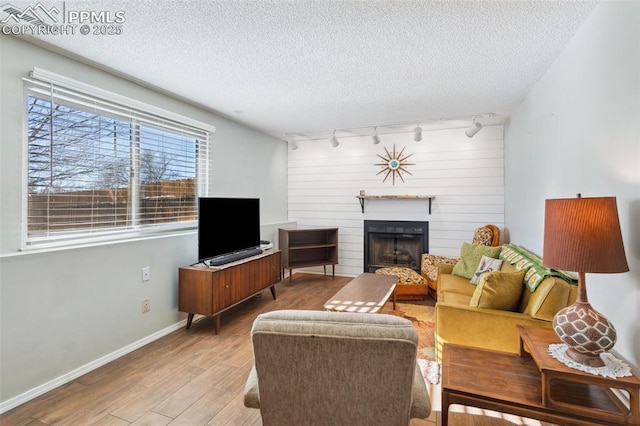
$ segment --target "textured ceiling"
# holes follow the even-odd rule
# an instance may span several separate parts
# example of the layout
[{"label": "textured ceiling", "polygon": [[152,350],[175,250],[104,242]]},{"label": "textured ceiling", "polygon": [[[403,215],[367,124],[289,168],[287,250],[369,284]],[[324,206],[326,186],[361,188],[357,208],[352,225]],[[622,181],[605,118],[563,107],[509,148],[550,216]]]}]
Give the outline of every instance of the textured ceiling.
[{"label": "textured ceiling", "polygon": [[[120,0],[76,1],[66,0],[66,10],[125,11],[123,34],[110,36],[85,35],[39,36],[42,41],[206,107],[233,119],[278,137],[284,134],[434,120],[488,113],[506,118],[550,66],[597,4],[597,0],[405,1],[396,0],[376,1],[283,0],[271,1],[124,1]],[[10,1],[19,8],[36,2]]]}]

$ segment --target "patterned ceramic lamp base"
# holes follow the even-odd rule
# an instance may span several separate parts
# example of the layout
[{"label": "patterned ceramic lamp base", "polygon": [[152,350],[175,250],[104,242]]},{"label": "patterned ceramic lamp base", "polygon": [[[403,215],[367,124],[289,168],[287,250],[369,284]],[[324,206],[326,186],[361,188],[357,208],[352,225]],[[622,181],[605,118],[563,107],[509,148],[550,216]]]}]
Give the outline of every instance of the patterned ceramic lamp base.
[{"label": "patterned ceramic lamp base", "polygon": [[600,354],[609,350],[616,344],[616,330],[606,317],[593,309],[589,303],[583,302],[577,302],[559,311],[554,318],[553,325],[555,332],[568,347],[566,355],[578,363],[594,367],[604,366]]}]

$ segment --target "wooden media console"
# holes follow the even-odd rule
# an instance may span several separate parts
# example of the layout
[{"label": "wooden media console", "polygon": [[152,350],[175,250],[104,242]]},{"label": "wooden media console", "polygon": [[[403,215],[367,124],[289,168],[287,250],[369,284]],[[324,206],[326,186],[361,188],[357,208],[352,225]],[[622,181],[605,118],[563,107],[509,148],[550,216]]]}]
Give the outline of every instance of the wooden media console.
[{"label": "wooden media console", "polygon": [[219,333],[220,323],[220,314],[230,308],[256,295],[269,287],[275,301],[276,297],[275,284],[281,280],[281,252],[277,250],[270,250],[261,254],[224,265],[211,267],[201,264],[179,268],[179,310],[188,313],[186,329],[190,328],[195,314],[215,317],[215,333]]}]

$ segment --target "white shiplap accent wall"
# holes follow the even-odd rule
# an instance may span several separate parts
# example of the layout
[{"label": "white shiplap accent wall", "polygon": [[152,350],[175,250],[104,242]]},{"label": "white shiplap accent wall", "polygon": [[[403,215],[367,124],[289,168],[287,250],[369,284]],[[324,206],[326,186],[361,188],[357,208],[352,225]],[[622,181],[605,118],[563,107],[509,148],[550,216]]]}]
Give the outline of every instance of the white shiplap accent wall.
[{"label": "white shiplap accent wall", "polygon": [[[327,140],[300,141],[298,150],[289,151],[288,168],[288,218],[302,227],[339,227],[339,263],[336,267],[336,275],[355,276],[363,272],[363,220],[409,220],[429,222],[429,252],[456,257],[463,242],[469,242],[475,228],[491,222],[504,230],[504,160],[503,125],[485,127],[472,140],[466,137],[463,129],[423,131],[423,141],[414,142],[412,133],[380,135],[382,142],[378,145],[372,145],[370,137],[340,138],[340,145],[334,149]],[[414,154],[406,161],[413,164],[406,168],[413,174],[404,174],[404,182],[397,178],[394,186],[389,178],[383,183],[384,174],[376,175],[381,168],[373,164],[382,162],[377,154],[384,155],[384,147],[392,151],[394,143],[397,151],[405,148],[405,154]],[[428,215],[428,200],[365,200],[365,213],[363,214],[356,196],[363,189],[367,195],[434,195],[432,215]],[[323,268],[310,268],[309,272],[321,271]]]}]

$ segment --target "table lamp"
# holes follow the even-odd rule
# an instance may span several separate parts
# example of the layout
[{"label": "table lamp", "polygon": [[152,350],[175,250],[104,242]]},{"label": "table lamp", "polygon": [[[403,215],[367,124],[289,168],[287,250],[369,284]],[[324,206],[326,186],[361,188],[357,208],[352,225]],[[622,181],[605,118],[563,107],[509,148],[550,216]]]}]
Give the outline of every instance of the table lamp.
[{"label": "table lamp", "polygon": [[585,273],[617,273],[629,271],[623,244],[615,197],[583,198],[578,194],[577,198],[565,199],[548,199],[545,203],[545,220],[543,258],[543,265],[556,269],[577,272],[578,276],[577,300],[574,304],[559,311],[554,317],[553,326],[556,333],[567,346],[566,355],[577,363],[593,367],[599,367],[605,365],[599,354],[609,351],[616,343],[616,331],[608,319],[591,307],[588,301],[585,279]]}]

